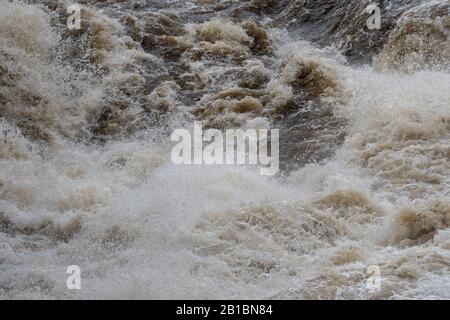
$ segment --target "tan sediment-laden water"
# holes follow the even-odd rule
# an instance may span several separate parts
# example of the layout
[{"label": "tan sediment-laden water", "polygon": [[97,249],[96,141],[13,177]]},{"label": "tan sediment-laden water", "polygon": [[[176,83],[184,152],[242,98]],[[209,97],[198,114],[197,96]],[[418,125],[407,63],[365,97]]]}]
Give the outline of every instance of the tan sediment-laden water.
[{"label": "tan sediment-laden water", "polygon": [[[62,0],[0,1],[0,299],[422,299],[450,299],[450,3],[446,0],[405,0],[380,2],[381,26],[370,31],[366,24],[369,1],[247,0],[196,0],[68,1]],[[171,158],[171,132],[201,121],[205,127],[223,131],[230,129],[279,129],[280,172],[273,176],[262,176],[254,166],[210,165],[175,165]],[[66,268],[75,265],[81,269],[81,290],[68,290]],[[79,9],[79,28],[69,28],[70,5]],[[370,282],[376,269],[379,282]]]}]

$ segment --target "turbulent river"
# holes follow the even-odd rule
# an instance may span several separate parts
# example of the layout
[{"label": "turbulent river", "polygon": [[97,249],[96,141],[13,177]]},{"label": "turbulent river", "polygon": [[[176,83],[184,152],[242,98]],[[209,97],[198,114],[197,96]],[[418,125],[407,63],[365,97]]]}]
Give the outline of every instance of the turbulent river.
[{"label": "turbulent river", "polygon": [[[69,29],[67,7],[75,3],[62,0],[0,1],[0,299],[352,299],[450,299],[450,4],[449,0],[419,0],[379,1],[382,28],[371,30],[366,27],[368,1],[292,0],[79,0],[81,28]],[[170,134],[177,128],[191,128],[195,120],[210,128],[280,128],[280,172],[274,177],[263,176],[252,166],[173,165]],[[81,290],[68,290],[66,269],[73,264],[81,269]],[[380,288],[367,286],[374,266],[379,270]]]}]

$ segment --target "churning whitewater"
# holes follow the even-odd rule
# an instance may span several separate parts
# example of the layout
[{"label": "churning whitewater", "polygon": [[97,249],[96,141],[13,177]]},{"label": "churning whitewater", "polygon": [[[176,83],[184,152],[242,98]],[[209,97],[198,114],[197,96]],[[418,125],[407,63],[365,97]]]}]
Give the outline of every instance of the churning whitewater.
[{"label": "churning whitewater", "polygon": [[[414,0],[380,1],[381,29],[369,30],[366,25],[369,1],[281,0],[80,0],[76,3],[63,0],[0,1],[0,299],[450,299],[450,4],[448,0]],[[195,120],[217,130],[260,128],[280,130],[280,172],[274,177],[263,176],[252,166],[200,165],[175,165],[171,160],[171,132],[182,127],[191,130]],[[76,265],[81,269],[81,289],[72,291],[67,285],[67,267]],[[68,6],[75,4],[81,8],[81,28],[67,28]],[[370,286],[370,270],[379,270],[379,287]]]}]

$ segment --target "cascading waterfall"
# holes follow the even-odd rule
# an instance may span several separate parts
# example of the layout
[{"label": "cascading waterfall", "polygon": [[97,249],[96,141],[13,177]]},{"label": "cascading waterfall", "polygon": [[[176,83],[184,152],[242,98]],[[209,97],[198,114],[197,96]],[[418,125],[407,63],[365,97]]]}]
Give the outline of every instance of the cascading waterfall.
[{"label": "cascading waterfall", "polygon": [[[14,1],[0,0],[0,299],[152,298],[209,299],[376,299],[431,298],[450,299],[450,3],[446,0],[419,0],[381,1],[382,29],[366,30],[365,1],[250,0],[186,0],[81,1],[81,29],[69,30],[66,24],[68,0]],[[176,128],[188,128],[197,120],[212,128],[280,128],[281,173],[273,177],[262,177],[254,168],[243,166],[193,166],[172,164],[170,134]],[[82,290],[66,289],[66,268],[77,264],[82,270]],[[368,267],[379,266],[382,286],[376,290],[367,289]]]}]

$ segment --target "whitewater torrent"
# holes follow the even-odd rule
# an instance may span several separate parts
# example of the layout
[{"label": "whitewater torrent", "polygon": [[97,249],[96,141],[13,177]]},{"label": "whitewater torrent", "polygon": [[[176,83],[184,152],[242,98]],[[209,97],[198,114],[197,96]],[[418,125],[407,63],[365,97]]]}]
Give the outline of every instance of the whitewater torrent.
[{"label": "whitewater torrent", "polygon": [[[69,30],[66,25],[68,0],[14,1],[0,0],[0,299],[290,299],[450,299],[450,3],[446,0],[400,0],[382,6],[382,30],[366,30],[365,1],[247,0],[186,0],[81,1],[81,30]],[[190,128],[196,120],[211,128],[280,128],[281,174],[274,177],[261,176],[256,168],[241,166],[174,165],[171,160],[170,134],[177,128]],[[81,268],[81,291],[66,288],[67,268],[73,264]],[[369,266],[379,266],[381,288],[368,288]]]}]

